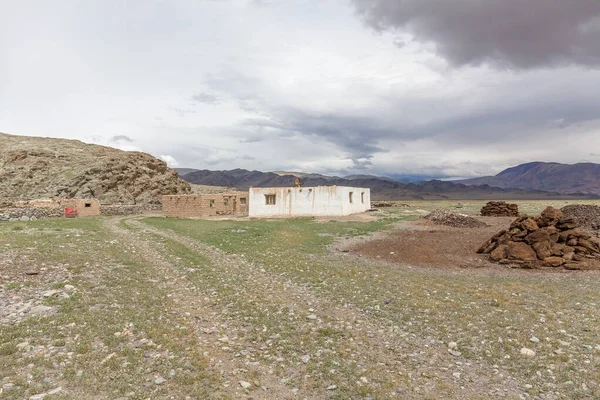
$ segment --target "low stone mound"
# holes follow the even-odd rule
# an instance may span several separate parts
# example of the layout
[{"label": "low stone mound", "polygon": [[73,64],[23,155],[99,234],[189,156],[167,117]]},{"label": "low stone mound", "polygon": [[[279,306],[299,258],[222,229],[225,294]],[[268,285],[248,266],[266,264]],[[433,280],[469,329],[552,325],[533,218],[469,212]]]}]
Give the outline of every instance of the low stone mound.
[{"label": "low stone mound", "polygon": [[538,218],[529,217],[525,215],[518,218],[511,224],[508,230],[503,230],[484,243],[479,249],[477,253],[490,254],[490,260],[504,264],[518,264],[525,268],[532,268],[540,266],[549,267],[563,267],[567,269],[581,269],[587,267],[586,260],[600,256],[600,243],[587,234],[582,232],[575,220],[564,216],[561,210],[551,207],[547,207]]},{"label": "low stone mound", "polygon": [[503,201],[489,201],[481,210],[481,216],[500,217],[518,217],[519,215],[518,204],[510,204]]},{"label": "low stone mound", "polygon": [[375,201],[371,202],[371,207],[374,208],[381,208],[388,207],[392,207],[395,205],[391,202],[385,201]]},{"label": "low stone mound", "polygon": [[462,228],[475,228],[488,226],[486,224],[476,219],[466,215],[457,213],[444,209],[438,209],[433,211],[429,214],[424,217],[427,220],[437,225],[441,225]]},{"label": "low stone mound", "polygon": [[595,230],[600,230],[600,206],[590,205],[575,204],[573,205],[569,205],[562,208],[561,209],[563,216],[573,219],[578,225]]}]

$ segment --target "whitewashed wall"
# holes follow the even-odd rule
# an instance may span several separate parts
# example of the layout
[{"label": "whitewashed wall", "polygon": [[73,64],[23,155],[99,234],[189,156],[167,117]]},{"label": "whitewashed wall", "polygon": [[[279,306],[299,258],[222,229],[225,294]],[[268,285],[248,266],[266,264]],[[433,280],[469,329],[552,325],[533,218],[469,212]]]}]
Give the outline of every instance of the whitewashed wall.
[{"label": "whitewashed wall", "polygon": [[[322,186],[318,187],[303,187],[297,188],[293,187],[279,188],[249,188],[249,217],[284,216],[326,216],[347,215],[364,212],[370,208],[370,188],[357,188],[338,186]],[[266,205],[266,195],[276,195],[276,205]],[[353,200],[350,204],[350,193],[353,193]]]}]

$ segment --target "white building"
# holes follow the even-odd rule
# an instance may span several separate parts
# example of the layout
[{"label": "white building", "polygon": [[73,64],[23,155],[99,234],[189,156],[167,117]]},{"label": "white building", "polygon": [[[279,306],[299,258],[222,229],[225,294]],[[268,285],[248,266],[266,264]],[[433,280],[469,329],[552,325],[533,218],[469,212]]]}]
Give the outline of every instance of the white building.
[{"label": "white building", "polygon": [[308,216],[338,216],[366,212],[370,207],[370,189],[338,186],[321,186],[317,187],[292,187],[270,188],[249,188],[249,217]]}]

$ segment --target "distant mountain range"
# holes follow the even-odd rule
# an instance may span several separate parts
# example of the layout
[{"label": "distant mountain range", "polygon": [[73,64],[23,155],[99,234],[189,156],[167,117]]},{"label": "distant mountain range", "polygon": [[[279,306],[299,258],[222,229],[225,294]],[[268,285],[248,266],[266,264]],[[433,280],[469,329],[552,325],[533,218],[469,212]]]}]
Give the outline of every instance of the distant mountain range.
[{"label": "distant mountain range", "polygon": [[226,171],[194,170],[187,169],[177,169],[182,179],[195,184],[218,186],[226,186],[246,191],[249,187],[278,187],[293,186],[296,176],[300,176],[302,183],[306,186],[312,186],[331,185],[365,187],[371,189],[373,199],[380,200],[404,200],[467,199],[555,199],[594,198],[600,196],[578,193],[562,193],[533,189],[497,187],[487,184],[466,184],[454,182],[435,180],[416,183],[409,183],[385,177],[366,175],[356,175],[343,177],[329,176],[318,174],[286,172],[266,172],[237,169]]},{"label": "distant mountain range", "polygon": [[600,164],[589,163],[567,164],[539,162],[532,162],[507,169],[494,176],[469,179],[454,182],[469,185],[480,185],[484,184],[501,188],[516,188],[530,190],[539,190],[563,193],[580,193],[600,195]]}]

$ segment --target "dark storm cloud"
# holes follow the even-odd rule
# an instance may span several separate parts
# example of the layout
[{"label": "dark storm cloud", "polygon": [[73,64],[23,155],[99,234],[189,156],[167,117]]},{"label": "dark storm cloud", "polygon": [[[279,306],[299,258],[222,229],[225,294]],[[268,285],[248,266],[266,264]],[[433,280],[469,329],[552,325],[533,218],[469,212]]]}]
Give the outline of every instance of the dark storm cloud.
[{"label": "dark storm cloud", "polygon": [[476,65],[487,63],[502,67],[519,68],[528,68],[575,64],[597,67],[600,63],[600,0],[352,0],[360,16],[371,26],[380,31],[391,30],[411,33],[416,41],[423,43],[433,43],[438,54],[454,65]]},{"label": "dark storm cloud", "polygon": [[267,120],[261,119],[249,119],[244,121],[242,125],[261,130],[266,127],[278,131],[278,136],[288,136],[301,135],[307,137],[312,136],[326,140],[334,144],[348,153],[356,168],[363,168],[372,163],[368,160],[373,158],[374,154],[386,151],[376,145],[381,137],[388,137],[394,134],[393,130],[380,127],[375,118],[358,117],[335,114],[318,114],[287,108],[274,111],[272,119]]}]

